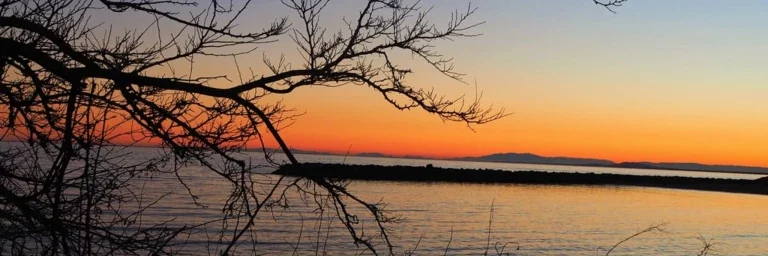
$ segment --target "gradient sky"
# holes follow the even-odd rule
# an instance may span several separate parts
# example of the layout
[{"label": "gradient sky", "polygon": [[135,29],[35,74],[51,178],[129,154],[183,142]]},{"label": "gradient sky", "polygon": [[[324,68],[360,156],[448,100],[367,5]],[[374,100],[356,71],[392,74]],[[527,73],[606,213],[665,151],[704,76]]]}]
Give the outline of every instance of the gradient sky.
[{"label": "gradient sky", "polygon": [[[467,75],[468,82],[476,81],[485,103],[506,108],[512,115],[492,123],[474,127],[474,131],[459,123],[447,123],[422,111],[398,111],[383,101],[378,93],[364,87],[304,88],[284,97],[286,104],[306,113],[282,133],[293,148],[339,152],[380,152],[389,154],[445,157],[489,154],[500,152],[529,152],[549,156],[595,157],[619,161],[673,161],[768,166],[768,68],[768,1],[714,1],[692,0],[660,1],[630,0],[614,14],[590,1],[485,0],[472,3],[479,9],[472,20],[487,22],[475,31],[483,36],[436,44],[446,55],[455,57],[456,68]],[[408,80],[412,85],[452,95],[474,92],[474,86],[450,81],[414,58],[403,63],[417,72]],[[259,67],[262,54],[274,57],[286,52],[288,59],[297,57],[295,48],[285,36],[279,43],[263,47],[253,55],[255,59],[239,58],[239,65]],[[274,1],[260,2],[241,24],[258,26],[289,10]],[[362,1],[334,1],[322,21],[331,28],[341,24],[341,17],[357,14]],[[424,0],[423,6],[435,5],[432,18],[440,23],[451,10],[466,8],[467,1]],[[234,69],[230,59],[200,64],[195,68],[215,73]]]}]

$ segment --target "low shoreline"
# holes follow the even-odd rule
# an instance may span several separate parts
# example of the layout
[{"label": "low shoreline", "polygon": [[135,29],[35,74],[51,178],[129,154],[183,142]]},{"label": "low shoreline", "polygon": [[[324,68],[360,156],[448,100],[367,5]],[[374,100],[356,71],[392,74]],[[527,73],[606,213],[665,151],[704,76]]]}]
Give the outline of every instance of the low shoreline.
[{"label": "low shoreline", "polygon": [[617,174],[569,173],[534,171],[509,171],[485,169],[458,169],[423,166],[418,167],[410,166],[351,165],[341,164],[303,163],[301,168],[295,168],[291,165],[281,165],[273,174],[293,176],[301,176],[335,178],[355,180],[429,182],[473,183],[496,184],[529,184],[552,185],[610,185],[652,187],[711,191],[768,195],[768,177],[752,180],[684,177],[676,176],[648,176]]}]

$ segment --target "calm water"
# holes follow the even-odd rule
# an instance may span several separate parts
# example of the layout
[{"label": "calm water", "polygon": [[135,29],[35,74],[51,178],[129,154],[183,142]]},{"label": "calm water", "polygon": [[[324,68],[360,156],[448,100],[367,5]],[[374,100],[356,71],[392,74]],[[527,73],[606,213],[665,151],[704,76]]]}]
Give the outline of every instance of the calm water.
[{"label": "calm water", "polygon": [[[492,204],[493,210],[490,238],[490,252],[495,244],[513,242],[512,255],[595,255],[598,251],[604,253],[615,243],[654,224],[665,223],[666,232],[645,234],[622,245],[610,255],[697,255],[702,245],[696,237],[712,239],[717,246],[715,255],[768,255],[768,196],[637,187],[603,186],[476,185],[472,184],[386,182],[356,181],[350,184],[350,190],[371,203],[382,200],[405,219],[400,223],[392,225],[397,253],[413,249],[417,243],[416,254],[429,255],[448,253],[454,255],[476,255],[485,252]],[[296,246],[298,252],[306,255],[325,250],[328,255],[357,254],[357,250],[339,223],[332,223],[330,232],[326,223],[318,225],[317,214],[297,200],[293,200],[294,206],[258,220],[258,252],[268,254],[290,254]],[[300,161],[392,165],[424,165],[428,163],[443,167],[482,168],[513,170],[540,170],[574,172],[626,173],[645,175],[674,175],[704,177],[756,178],[760,175],[649,170],[466,162],[315,155],[297,155]],[[220,208],[216,206],[227,196],[228,187],[216,186],[221,184],[198,167],[188,167],[188,175],[184,177],[210,207],[205,210],[192,206],[183,192],[170,197],[145,219],[178,217],[180,222],[201,223],[219,216]],[[155,179],[145,188],[152,193],[171,190],[183,191],[172,179]],[[192,237],[189,252],[215,252],[217,247],[205,248],[198,245]],[[257,161],[259,154],[247,154],[252,161]],[[249,249],[239,248],[238,253],[249,254]],[[275,176],[265,176],[264,180],[274,180]],[[373,228],[369,219],[367,229]]]},{"label": "calm water", "polygon": [[[645,234],[629,241],[610,255],[697,255],[702,245],[696,237],[714,239],[716,255],[768,255],[768,196],[653,188],[610,186],[483,185],[475,184],[424,183],[354,181],[349,186],[350,191],[369,202],[384,201],[404,219],[401,223],[391,225],[396,253],[411,250],[418,244],[415,255],[441,255],[446,252],[450,255],[476,255],[484,253],[488,239],[490,218],[490,252],[494,253],[494,243],[515,242],[505,250],[515,255],[599,255],[603,255],[612,245],[633,234],[654,224],[665,223],[666,232]],[[310,204],[306,205],[294,195],[290,195],[292,207],[273,211],[257,220],[257,254],[291,254],[294,250],[303,255],[325,254],[332,255],[349,255],[359,253],[338,221],[318,223],[318,214]],[[171,193],[143,216],[142,221],[147,224],[175,218],[178,224],[202,223],[220,218],[222,205],[229,192],[229,186],[199,166],[189,166],[182,171],[182,177],[208,208],[201,208],[193,205],[184,188],[178,184],[175,177],[157,177],[140,184],[148,198]],[[425,165],[429,163],[439,167],[484,168],[510,170],[538,170],[572,172],[620,173],[644,175],[674,175],[700,177],[719,177],[753,179],[760,175],[651,170],[489,163],[314,155],[297,155],[300,161],[387,165]],[[195,254],[215,254],[221,247],[204,245],[221,227],[216,223],[200,229],[200,233],[190,236],[184,251]],[[152,148],[135,148],[133,157],[140,158],[155,154]],[[247,153],[242,156],[256,162],[262,161],[259,153]],[[238,248],[238,254],[251,254],[254,248],[249,245]],[[263,183],[275,182],[277,176],[259,175]],[[363,218],[364,228],[373,231],[370,219]],[[269,169],[259,170],[266,173]]]}]

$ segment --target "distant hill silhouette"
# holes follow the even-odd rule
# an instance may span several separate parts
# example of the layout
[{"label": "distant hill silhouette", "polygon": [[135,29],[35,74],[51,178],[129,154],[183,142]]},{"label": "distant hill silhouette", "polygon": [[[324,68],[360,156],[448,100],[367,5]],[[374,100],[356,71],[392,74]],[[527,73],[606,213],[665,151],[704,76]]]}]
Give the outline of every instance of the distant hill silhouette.
[{"label": "distant hill silhouette", "polygon": [[392,156],[381,153],[373,152],[362,152],[364,153],[358,153],[353,155],[355,156],[372,157],[381,157],[390,158],[394,156]]},{"label": "distant hill silhouette", "polygon": [[653,166],[654,165],[649,164],[633,162],[621,162],[623,163],[613,164],[608,166],[608,167],[625,168],[645,169],[661,169],[661,168]]},{"label": "distant hill silhouette", "polygon": [[[389,158],[395,158],[418,159],[437,159],[415,155],[408,155],[400,156],[390,155],[382,153],[376,152],[362,152],[360,153],[354,153],[347,155],[350,156],[368,157]],[[291,152],[295,154],[318,155],[330,155],[343,156],[348,154],[335,153],[331,152],[310,150],[295,149],[291,149]],[[268,152],[282,153],[282,149],[276,148],[267,148]],[[262,151],[262,148],[252,148],[248,151]]]},{"label": "distant hill silhouette", "polygon": [[370,157],[389,158],[395,158],[416,159],[431,159],[425,157],[413,155],[409,155],[399,156],[389,155],[381,153],[375,152],[364,152],[362,153],[352,154],[352,156]]},{"label": "distant hill silhouette", "polygon": [[600,159],[581,158],[561,157],[545,157],[528,153],[500,153],[477,157],[468,157],[458,158],[455,160],[472,161],[479,161],[502,162],[518,163],[541,164],[568,165],[586,165],[605,166],[614,165],[615,163],[611,161]]},{"label": "distant hill silhouette", "polygon": [[527,153],[501,153],[499,154],[494,154],[477,157],[467,157],[457,158],[453,160],[471,161],[492,162],[517,163],[563,165],[593,166],[600,167],[628,168],[643,169],[660,169],[671,170],[694,171],[723,172],[741,173],[768,174],[768,168],[730,165],[708,165],[696,163],[672,163],[664,162],[660,163],[648,162],[628,162],[616,163],[610,160],[586,158],[556,157],[548,157]]},{"label": "distant hill silhouette", "polygon": [[731,165],[707,165],[695,163],[672,163],[666,162],[658,163],[644,162],[640,162],[640,164],[643,164],[666,169],[689,170],[711,171],[718,172],[726,172],[749,173],[768,174],[768,168],[758,167],[741,166]]},{"label": "distant hill silhouette", "polygon": [[[544,156],[528,153],[499,153],[475,157],[464,157],[445,159],[424,157],[411,155],[401,156],[397,156],[374,152],[364,152],[360,153],[350,154],[350,156],[393,158],[424,159],[469,161],[486,162],[517,163],[530,164],[563,165],[586,166],[622,168],[676,170],[687,171],[724,172],[738,173],[768,174],[768,168],[762,167],[741,166],[733,165],[710,165],[695,163],[683,163],[663,162],[657,163],[644,161],[638,162],[625,162],[617,163],[609,160],[590,158],[560,157],[552,157]],[[292,152],[298,154],[342,155],[329,152],[293,149]],[[282,152],[278,148],[273,152]]]}]

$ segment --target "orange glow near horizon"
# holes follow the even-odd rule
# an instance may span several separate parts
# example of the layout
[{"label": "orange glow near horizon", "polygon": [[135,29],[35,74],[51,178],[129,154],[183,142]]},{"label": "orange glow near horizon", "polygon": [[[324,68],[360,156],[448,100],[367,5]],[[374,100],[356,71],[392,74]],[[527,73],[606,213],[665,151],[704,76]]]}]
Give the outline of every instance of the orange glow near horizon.
[{"label": "orange glow near horizon", "polygon": [[[287,104],[301,107],[307,112],[292,125],[281,132],[291,147],[298,149],[331,152],[340,154],[351,153],[374,152],[398,156],[422,156],[440,158],[472,156],[511,152],[520,153],[532,153],[545,156],[561,156],[605,159],[615,161],[690,162],[758,166],[767,166],[760,152],[768,152],[768,136],[760,136],[762,127],[768,127],[768,122],[746,118],[735,120],[733,115],[710,119],[706,117],[675,116],[650,110],[642,115],[636,114],[630,118],[620,111],[600,111],[604,116],[594,115],[592,111],[582,110],[574,106],[574,112],[561,110],[559,106],[545,108],[533,103],[506,108],[514,110],[512,115],[492,123],[472,127],[474,131],[462,123],[443,122],[437,117],[420,110],[398,111],[377,98],[377,94],[365,88],[312,88],[301,90],[285,98]],[[309,103],[305,101],[312,96],[329,100],[323,103]],[[344,96],[344,101],[333,101],[336,93]],[[535,112],[547,114],[536,116]]]},{"label": "orange glow near horizon", "polygon": [[[410,155],[445,158],[512,152],[543,155],[606,159],[614,161],[688,162],[768,167],[768,77],[764,69],[768,66],[768,35],[764,28],[768,22],[768,2],[754,2],[731,5],[687,0],[670,2],[630,1],[615,14],[583,1],[516,1],[488,0],[471,5],[479,8],[473,19],[487,22],[475,30],[483,36],[436,42],[434,48],[454,60],[456,71],[467,74],[465,84],[447,78],[419,59],[406,57],[398,64],[415,72],[405,80],[411,85],[453,97],[463,95],[474,96],[476,83],[484,104],[506,109],[511,115],[494,122],[469,128],[465,124],[446,122],[419,109],[400,111],[391,106],[376,92],[363,86],[346,85],[339,88],[313,87],[300,88],[280,98],[288,106],[303,114],[281,132],[290,148],[340,153],[375,152],[398,156]],[[237,67],[244,71],[252,68],[257,75],[266,74],[262,57],[278,58],[282,55],[297,68],[302,60],[288,36],[275,43],[264,45],[249,55],[238,57],[238,66],[229,57],[196,60],[195,76],[227,75],[229,80],[222,79],[211,82],[214,86],[229,87],[238,80]],[[322,20],[332,34],[343,24],[342,16],[360,13],[356,1],[332,2]],[[242,24],[269,24],[276,16],[294,15],[276,2],[266,8],[253,8]],[[436,6],[432,11],[436,16],[467,7],[460,1],[423,0],[422,6]],[[109,14],[120,20],[131,20],[130,12]],[[271,139],[266,146],[277,147]],[[439,26],[443,20],[435,16]]]},{"label": "orange glow near horizon", "polygon": [[[636,90],[637,94],[609,95],[590,95],[584,90],[578,97],[546,88],[558,87],[558,81],[550,78],[532,79],[522,86],[510,88],[496,85],[506,81],[506,77],[488,75],[478,82],[486,103],[506,108],[510,115],[500,120],[482,125],[473,125],[471,130],[464,123],[446,122],[419,109],[399,111],[384,101],[378,93],[368,88],[354,85],[338,88],[314,87],[301,88],[282,98],[285,104],[303,114],[282,130],[281,134],[290,147],[296,149],[329,152],[339,154],[373,152],[396,156],[417,156],[439,158],[479,156],[497,153],[531,153],[544,156],[558,156],[607,159],[615,162],[638,161],[665,162],[693,162],[709,164],[768,166],[763,157],[763,152],[768,152],[768,134],[762,130],[768,126],[768,119],[759,118],[760,108],[768,108],[754,92],[748,95],[727,96],[728,89],[721,95],[704,97],[734,97],[729,104],[713,108],[704,106],[700,101],[682,98],[669,100],[642,95],[646,89],[631,89],[642,82],[630,81],[629,91]],[[432,86],[448,95],[473,94],[474,87],[432,75],[427,70],[425,75],[416,76],[410,81],[428,88]],[[125,144],[134,142],[132,138],[123,136],[117,142]],[[146,140],[137,144],[146,146],[156,144],[156,140]],[[276,148],[278,144],[267,138],[267,147]],[[261,147],[256,140],[248,144],[252,148]],[[428,81],[433,80],[442,83],[433,85]],[[714,98],[705,101],[717,102]]]}]

